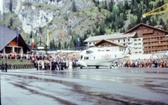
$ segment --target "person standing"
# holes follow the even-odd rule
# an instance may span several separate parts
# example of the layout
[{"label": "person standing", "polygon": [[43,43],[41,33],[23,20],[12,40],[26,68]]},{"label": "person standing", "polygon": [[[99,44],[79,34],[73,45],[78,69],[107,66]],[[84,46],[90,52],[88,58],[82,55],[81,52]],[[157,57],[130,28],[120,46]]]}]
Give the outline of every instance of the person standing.
[{"label": "person standing", "polygon": [[4,70],[5,65],[2,60],[1,69],[3,72]]},{"label": "person standing", "polygon": [[5,66],[5,72],[7,72],[8,67],[8,63],[6,61]]}]

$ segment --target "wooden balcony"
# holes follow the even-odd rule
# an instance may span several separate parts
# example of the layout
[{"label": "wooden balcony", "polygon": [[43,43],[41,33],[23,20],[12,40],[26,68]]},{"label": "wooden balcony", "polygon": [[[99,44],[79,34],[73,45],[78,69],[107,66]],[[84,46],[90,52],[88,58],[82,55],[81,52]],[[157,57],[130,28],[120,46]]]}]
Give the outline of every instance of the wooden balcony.
[{"label": "wooden balcony", "polygon": [[143,42],[153,42],[162,41],[165,40],[163,41],[168,41],[168,39],[149,39],[147,40],[143,40]]},{"label": "wooden balcony", "polygon": [[143,44],[144,47],[149,46],[161,46],[168,45],[168,42],[163,42],[165,43],[153,43]]},{"label": "wooden balcony", "polygon": [[168,50],[168,47],[161,47],[159,48],[144,48],[144,51],[151,51],[156,50],[154,51],[159,50]]}]

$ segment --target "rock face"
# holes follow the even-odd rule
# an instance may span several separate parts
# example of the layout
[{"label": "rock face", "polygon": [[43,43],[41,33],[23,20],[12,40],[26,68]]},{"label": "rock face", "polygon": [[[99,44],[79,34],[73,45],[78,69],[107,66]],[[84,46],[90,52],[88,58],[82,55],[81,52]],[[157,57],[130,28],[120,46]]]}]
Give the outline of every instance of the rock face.
[{"label": "rock face", "polygon": [[[46,26],[49,23],[55,18],[62,18],[69,13],[71,8],[72,8],[72,0],[2,0],[0,1],[4,3],[0,3],[0,4],[4,4],[3,8],[1,8],[0,12],[7,13],[14,12],[18,17],[22,24],[22,28],[26,33],[30,33],[31,30],[37,29],[37,28]],[[78,10],[83,10],[92,6],[93,5],[91,1],[89,0],[74,0],[75,3]],[[74,27],[75,24],[70,24],[71,18],[68,23],[70,26]],[[74,21],[76,21],[76,20],[77,18],[76,17]],[[77,20],[77,21],[81,21],[79,20]]]},{"label": "rock face", "polygon": [[[22,24],[22,28],[26,33],[30,33],[30,31],[39,27],[43,27],[47,25],[47,24],[53,20],[54,16],[57,16],[59,12],[60,7],[61,9],[65,4],[65,0],[3,0],[4,4],[3,11],[5,13],[13,12],[18,15],[18,17]],[[43,9],[43,4],[45,6],[49,5],[54,6],[59,9],[58,10],[52,10],[45,8],[47,9]]]},{"label": "rock face", "polygon": [[36,11],[38,10],[32,6],[33,7],[27,7],[23,6],[20,11],[18,15],[20,21],[21,19],[22,21],[21,20],[22,24],[22,29],[27,33],[28,33],[33,29],[40,27],[44,27],[45,26],[50,22],[51,22],[53,18],[53,14],[55,14],[50,10],[40,10]]},{"label": "rock face", "polygon": [[[80,34],[88,29],[92,25],[97,21],[94,17],[94,19],[89,18],[91,17],[89,13],[85,13],[85,10],[89,10],[90,8],[94,7],[94,4],[92,0],[0,0],[1,1],[1,5],[3,4],[0,9],[1,13],[2,14],[12,13],[16,14],[20,24],[19,25],[21,29],[22,30],[26,33],[30,34],[31,30],[34,33],[39,33],[41,28],[43,29],[43,32],[40,32],[44,35],[46,35],[47,31],[45,30],[49,30],[52,35],[51,38],[55,38],[55,36],[59,37],[68,35],[69,30],[70,31],[76,31]],[[92,15],[97,18],[101,17],[101,15],[100,14],[93,11]],[[77,13],[72,11],[73,7],[77,9]],[[117,3],[119,1],[117,0],[113,0]],[[104,0],[99,0],[102,1]]]}]

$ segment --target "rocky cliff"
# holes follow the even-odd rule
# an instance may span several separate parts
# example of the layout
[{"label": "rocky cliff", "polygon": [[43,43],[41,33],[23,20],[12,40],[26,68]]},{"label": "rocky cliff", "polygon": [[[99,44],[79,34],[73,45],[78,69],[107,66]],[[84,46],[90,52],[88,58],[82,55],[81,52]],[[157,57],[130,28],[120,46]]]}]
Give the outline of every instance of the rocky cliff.
[{"label": "rocky cliff", "polygon": [[[50,39],[54,39],[56,41],[62,39],[68,40],[73,35],[82,35],[90,28],[96,23],[100,22],[104,18],[104,14],[98,10],[94,3],[94,0],[1,0],[1,5],[4,5],[0,7],[1,15],[3,15],[4,19],[1,23],[2,24],[14,29],[18,29],[22,34],[25,39],[29,38],[30,34],[31,34],[35,37],[40,35],[44,37],[47,35],[47,31],[50,35]],[[114,0],[115,4],[116,3],[123,0]],[[105,1],[103,0],[99,0],[99,2]],[[112,1],[110,0],[105,0],[108,1]]]}]

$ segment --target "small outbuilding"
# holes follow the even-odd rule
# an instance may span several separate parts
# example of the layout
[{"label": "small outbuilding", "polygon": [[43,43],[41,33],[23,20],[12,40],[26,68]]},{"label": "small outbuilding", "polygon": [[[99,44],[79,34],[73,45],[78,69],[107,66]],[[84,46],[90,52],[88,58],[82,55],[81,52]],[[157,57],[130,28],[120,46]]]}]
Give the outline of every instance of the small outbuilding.
[{"label": "small outbuilding", "polygon": [[0,53],[6,54],[13,53],[20,54],[24,54],[28,52],[29,50],[30,52],[30,48],[26,43],[22,37],[18,32],[19,31],[9,29],[9,28],[2,26],[0,26]]}]

